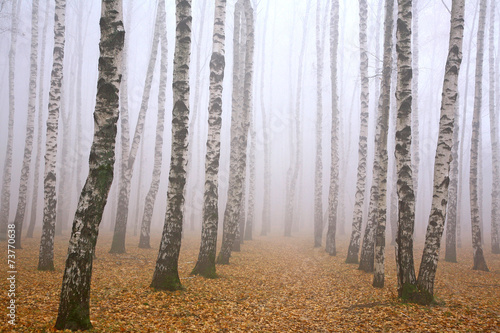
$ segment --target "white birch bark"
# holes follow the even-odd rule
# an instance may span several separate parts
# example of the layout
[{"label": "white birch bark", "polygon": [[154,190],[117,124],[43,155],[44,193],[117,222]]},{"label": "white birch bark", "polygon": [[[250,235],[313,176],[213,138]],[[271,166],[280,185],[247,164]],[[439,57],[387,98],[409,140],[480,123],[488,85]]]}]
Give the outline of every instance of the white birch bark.
[{"label": "white birch bark", "polygon": [[358,256],[360,245],[361,228],[362,224],[366,181],[367,151],[368,120],[369,118],[369,90],[368,67],[367,23],[367,13],[368,9],[366,0],[359,0],[359,32],[360,54],[360,72],[361,86],[360,99],[361,103],[360,122],[360,128],[358,154],[358,164],[356,190],[355,201],[353,216],[352,230],[346,263],[358,263]]},{"label": "white birch bark", "polygon": [[434,184],[432,205],[427,230],[424,249],[417,282],[420,294],[417,301],[428,305],[433,299],[434,282],[439,256],[440,245],[445,222],[449,191],[449,173],[452,156],[452,152],[456,103],[458,103],[458,79],[462,57],[462,48],[464,25],[464,10],[465,4],[464,0],[453,0],[452,5],[450,28],[449,51],[445,71],[442,93],[441,111],[438,142],[435,158],[434,169]]},{"label": "white birch bark", "polygon": [[419,100],[419,50],[420,47],[419,42],[419,13],[418,6],[419,8],[418,0],[412,0],[413,11],[412,12],[412,64],[413,68],[412,89],[412,144],[411,148],[412,158],[413,186],[414,190],[415,200],[417,203],[418,196],[419,174],[420,157],[419,142],[419,110],[418,106]]},{"label": "white birch bark", "polygon": [[255,122],[254,113],[252,112],[250,119],[250,131],[249,160],[249,176],[248,199],[248,207],[247,211],[246,222],[243,218],[243,225],[240,224],[240,238],[242,244],[244,240],[252,240],[254,220],[255,210],[255,201],[256,179],[256,137]]},{"label": "white birch bark", "polygon": [[398,296],[404,299],[408,297],[416,282],[413,258],[413,237],[415,218],[415,199],[413,189],[413,184],[411,164],[411,143],[412,138],[411,129],[412,97],[411,83],[412,77],[411,31],[412,15],[412,0],[398,0],[397,41],[396,47],[398,68],[396,93],[397,107],[396,144],[395,151],[398,180],[397,186],[398,200],[398,231],[396,241],[396,255],[398,286]]},{"label": "white birch bark", "polygon": [[478,171],[479,139],[479,133],[481,126],[482,89],[482,80],[484,49],[484,39],[487,5],[487,0],[481,0],[480,5],[479,21],[478,25],[477,40],[476,66],[475,77],[475,90],[474,107],[472,125],[470,173],[469,183],[470,189],[472,239],[474,261],[473,270],[479,270],[488,271],[483,252],[481,241],[480,219],[478,191]]},{"label": "white birch bark", "polygon": [[[11,40],[9,54],[9,102],[8,123],[7,146],[3,172],[2,181],[2,185],[0,213],[0,240],[6,240],[7,226],[9,222],[10,212],[10,192],[11,180],[12,158],[13,147],[14,127],[15,101],[15,67],[17,40],[18,19],[17,10],[17,0],[12,0],[11,23]],[[27,165],[23,159],[23,172],[26,164],[28,169],[26,172],[29,174],[29,160]],[[29,148],[28,143],[28,135],[30,131],[27,127],[26,148]],[[24,189],[24,206],[26,199],[26,189]],[[21,187],[20,189],[19,202],[21,202]],[[25,208],[18,206],[18,211]],[[21,223],[24,216],[24,211],[22,214]],[[19,240],[21,233],[16,233],[18,235]],[[30,120],[28,112],[28,122]]]},{"label": "white birch bark", "polygon": [[122,21],[122,0],[107,0],[102,2],[100,26],[101,34],[98,83],[94,116],[94,136],[89,159],[89,175],[81,193],[73,224],[64,273],[58,315],[55,326],[56,329],[85,330],[92,328],[89,316],[90,290],[92,267],[99,227],[113,177],[113,168],[115,157],[114,151],[119,109],[119,93],[121,74],[122,52],[125,32]]},{"label": "white birch bark", "polygon": [[222,120],[222,102],[223,84],[225,64],[225,32],[226,0],[216,0],[215,4],[212,53],[210,64],[210,81],[209,92],[210,90],[207,146],[207,150],[205,164],[205,184],[203,214],[203,219],[200,249],[197,262],[191,274],[198,274],[210,278],[216,277],[215,259],[216,255],[218,220],[219,216],[218,211],[218,178],[220,155],[220,139]]},{"label": "white birch bark", "polygon": [[249,118],[252,112],[253,72],[254,40],[254,10],[249,0],[244,0],[243,4],[245,16],[246,38],[245,67],[243,106],[237,125],[238,133],[235,137],[235,142],[231,142],[231,150],[236,149],[236,154],[233,155],[234,159],[230,158],[230,168],[228,198],[224,218],[223,237],[221,249],[217,258],[217,263],[222,264],[229,264],[232,247],[236,237],[236,230],[238,227],[240,207],[243,203],[243,193],[246,171],[247,150],[248,132],[250,119]]},{"label": "white birch bark", "polygon": [[187,164],[189,100],[190,89],[189,82],[189,68],[191,52],[191,28],[192,24],[191,7],[191,0],[176,0],[176,39],[174,57],[173,80],[172,140],[168,190],[167,191],[167,208],[162,236],[151,287],[157,290],[176,290],[182,288],[178,274],[178,263],[181,241],[183,217],[183,211]]},{"label": "white birch bark", "polygon": [[[497,185],[492,186],[492,191],[491,196],[492,200],[491,215],[491,243],[492,253],[496,254],[500,254],[499,226],[500,224],[500,189],[498,185],[500,182],[500,156],[499,133],[498,125],[499,115],[499,105],[495,105],[495,92],[496,76],[499,70],[495,71],[495,43],[494,39],[495,33],[495,19],[496,7],[495,9],[496,0],[492,0],[490,9],[489,48],[489,111],[491,144],[492,154],[492,183]],[[500,57],[498,53],[496,58]]]},{"label": "white birch bark", "polygon": [[161,57],[160,68],[160,76],[158,100],[158,110],[156,128],[155,151],[153,173],[150,188],[146,197],[144,212],[142,220],[140,233],[139,248],[151,248],[150,243],[150,230],[156,196],[158,192],[160,181],[162,161],[164,124],[165,116],[166,92],[167,80],[168,58],[166,23],[166,15],[164,2],[160,0],[158,8],[160,15],[160,52]]},{"label": "white birch bark", "polygon": [[123,177],[120,188],[114,232],[110,253],[125,253],[125,242],[128,217],[132,177],[136,158],[140,143],[143,138],[144,126],[149,100],[156,62],[158,50],[160,27],[160,11],[157,10],[151,50],[145,81],[144,89],[139,113],[134,135],[126,163],[123,165],[122,176]]},{"label": "white birch bark", "polygon": [[339,192],[339,115],[338,88],[338,68],[337,64],[339,31],[339,0],[333,0],[330,13],[330,60],[332,99],[331,151],[330,182],[328,204],[328,228],[325,249],[331,256],[336,255],[336,233],[338,212]]}]

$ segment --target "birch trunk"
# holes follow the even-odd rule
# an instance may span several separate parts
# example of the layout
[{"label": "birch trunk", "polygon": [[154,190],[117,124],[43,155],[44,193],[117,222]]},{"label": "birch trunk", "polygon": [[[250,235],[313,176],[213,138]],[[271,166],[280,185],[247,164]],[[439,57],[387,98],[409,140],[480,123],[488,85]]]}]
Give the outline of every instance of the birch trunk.
[{"label": "birch trunk", "polygon": [[207,148],[205,167],[205,189],[204,196],[203,219],[200,250],[197,262],[191,274],[198,274],[208,278],[212,278],[216,277],[215,259],[216,255],[218,220],[218,178],[220,155],[220,137],[222,121],[221,117],[222,113],[222,103],[223,83],[225,64],[225,32],[226,0],[217,0],[215,4],[212,54],[210,62],[210,91]]},{"label": "birch trunk", "polygon": [[[496,0],[491,0],[490,17],[489,40],[489,104],[490,130],[492,154],[492,165],[493,171],[492,184],[500,184],[500,148],[499,144],[498,113],[498,105],[495,105],[495,86],[496,82],[495,63],[495,51],[494,47],[495,25],[495,8]],[[500,189],[496,186],[492,186],[491,231],[491,241],[492,253],[496,254],[500,254],[499,226],[500,222]],[[496,57],[500,57],[498,53]]]},{"label": "birch trunk", "polygon": [[160,27],[160,11],[157,10],[153,39],[150,57],[147,70],[140,110],[131,147],[128,155],[126,164],[123,165],[122,180],[119,192],[119,196],[116,219],[113,238],[110,253],[125,253],[125,242],[130,198],[131,184],[135,162],[140,143],[143,135],[145,119],[149,101],[150,94],[158,50]]},{"label": "birch trunk", "polygon": [[330,179],[330,183],[328,203],[328,228],[325,249],[331,256],[336,255],[336,233],[338,212],[339,192],[339,123],[338,82],[338,68],[337,64],[339,29],[339,0],[333,0],[330,15],[330,64],[331,76],[332,98],[332,117],[331,140],[331,156]]},{"label": "birch trunk", "polygon": [[464,25],[464,14],[465,0],[453,0],[452,5],[450,27],[449,49],[442,91],[441,114],[440,118],[438,143],[436,151],[434,169],[434,184],[432,205],[427,230],[424,249],[417,282],[419,289],[417,303],[430,304],[433,300],[434,281],[439,257],[440,245],[446,217],[446,211],[449,194],[449,173],[452,156],[455,114],[456,105],[458,101],[458,79],[462,57],[462,48]]},{"label": "birch trunk", "polygon": [[385,259],[385,238],[387,214],[387,204],[386,197],[387,193],[388,159],[388,141],[390,110],[391,88],[391,76],[393,59],[392,57],[394,5],[394,0],[385,0],[385,7],[384,40],[384,53],[383,60],[382,79],[378,104],[378,117],[376,133],[378,135],[379,149],[379,155],[376,160],[377,175],[380,178],[375,182],[379,184],[378,195],[376,202],[376,218],[374,230],[374,269],[373,286],[380,288],[384,287],[385,271],[384,267]]},{"label": "birch trunk", "polygon": [[244,240],[252,240],[254,220],[255,208],[255,199],[256,165],[255,167],[256,159],[256,139],[255,122],[255,118],[251,116],[250,133],[250,139],[249,152],[250,156],[249,161],[249,177],[248,200],[248,207],[247,211],[246,222],[243,218],[243,224],[240,224],[240,240],[242,244]]},{"label": "birch trunk", "polygon": [[[8,134],[6,154],[5,158],[2,182],[1,204],[0,209],[0,240],[5,240],[7,233],[7,225],[9,224],[10,210],[10,195],[12,160],[14,128],[15,100],[15,67],[17,40],[18,19],[17,10],[17,0],[12,0],[11,41],[9,55],[9,103],[8,126]],[[30,114],[28,112],[28,120],[26,142],[26,148],[29,148],[28,141]],[[20,242],[21,234],[16,231],[17,236],[16,239],[16,249]],[[26,171],[29,175],[29,160],[27,164],[23,159],[23,171],[27,165]],[[24,189],[24,207],[18,207],[18,211],[25,208],[26,194],[26,189]],[[22,221],[24,217],[24,211],[20,220],[22,227]],[[20,189],[19,201],[21,202],[21,187]],[[25,155],[24,160],[28,157]],[[27,184],[23,186],[28,187]]]},{"label": "birch trunk", "polygon": [[159,187],[160,181],[162,161],[164,124],[165,116],[166,93],[168,62],[168,57],[166,23],[166,15],[164,2],[160,0],[158,9],[160,13],[160,52],[161,57],[160,68],[160,76],[158,100],[158,110],[156,128],[155,151],[153,172],[151,184],[145,200],[145,206],[142,220],[140,233],[139,248],[151,248],[150,243],[150,231],[153,212],[155,202]]},{"label": "birch trunk", "polygon": [[347,256],[346,263],[358,263],[358,256],[360,245],[361,228],[362,224],[366,181],[367,147],[368,124],[369,114],[369,90],[368,67],[367,25],[367,14],[368,9],[366,0],[359,0],[359,28],[360,56],[360,68],[361,88],[360,99],[361,103],[360,122],[360,129],[358,153],[358,164],[355,203],[353,215],[352,232]]},{"label": "birch trunk", "polygon": [[458,188],[458,151],[460,143],[459,140],[459,132],[460,128],[459,123],[459,97],[455,103],[454,127],[453,130],[453,145],[451,150],[452,160],[450,168],[450,174],[449,195],[446,222],[446,238],[445,261],[450,262],[457,262],[456,255],[456,234],[457,212],[458,208],[457,204]]},{"label": "birch trunk", "polygon": [[412,82],[412,144],[411,148],[412,158],[413,185],[416,204],[417,204],[418,194],[420,157],[419,142],[419,99],[419,46],[419,19],[418,0],[413,0],[412,3],[413,8],[412,13],[412,58],[413,75]]},{"label": "birch trunk", "polygon": [[122,52],[125,32],[122,21],[122,4],[121,0],[114,1],[108,0],[102,2],[100,26],[101,34],[98,83],[94,119],[94,136],[89,159],[89,175],[81,193],[73,224],[64,273],[57,320],[55,325],[56,329],[84,330],[92,328],[89,316],[90,288],[93,258],[98,235],[99,227],[113,177],[114,153],[119,107],[119,92],[121,73]]},{"label": "birch trunk", "polygon": [[480,9],[477,38],[476,70],[474,107],[472,125],[470,173],[469,185],[470,189],[471,213],[472,237],[472,241],[474,261],[473,270],[479,270],[488,271],[483,252],[481,241],[481,232],[479,224],[480,215],[478,197],[478,177],[479,133],[481,126],[482,89],[482,78],[484,51],[484,40],[487,0],[481,0],[480,5]]},{"label": "birch trunk", "polygon": [[178,274],[178,261],[180,249],[182,232],[184,198],[186,178],[188,135],[189,98],[190,89],[189,84],[189,68],[191,52],[191,27],[192,23],[191,8],[191,0],[176,0],[176,41],[174,55],[173,82],[172,86],[173,90],[172,135],[171,157],[169,175],[169,183],[167,193],[167,208],[162,236],[151,287],[157,290],[177,290],[182,288]]},{"label": "birch trunk", "polygon": [[404,299],[409,297],[416,283],[413,258],[413,237],[415,218],[415,199],[413,191],[411,160],[411,134],[412,92],[411,87],[412,73],[411,34],[412,12],[412,0],[398,0],[397,41],[396,45],[397,55],[397,65],[398,69],[396,94],[397,106],[396,146],[395,151],[398,179],[397,187],[398,199],[398,231],[396,241],[396,255],[398,286],[398,296]]},{"label": "birch trunk", "polygon": [[54,32],[54,41],[53,62],[49,95],[49,101],[46,138],[44,184],[44,206],[42,232],[38,266],[38,270],[54,270],[54,265],[53,261],[54,255],[53,251],[56,219],[56,205],[57,201],[56,192],[56,172],[57,150],[58,122],[61,105],[61,100],[63,80],[63,69],[65,34],[65,14],[66,0],[56,0]]},{"label": "birch trunk", "polygon": [[42,36],[42,42],[40,56],[39,83],[38,87],[39,87],[37,130],[37,142],[33,189],[33,194],[31,206],[30,222],[26,236],[28,238],[33,238],[33,233],[37,218],[38,206],[39,182],[40,166],[41,162],[42,148],[43,122],[44,109],[43,104],[44,100],[45,66],[45,57],[46,41],[49,13],[49,1],[46,0],[44,22]]},{"label": "birch trunk", "polygon": [[249,117],[252,111],[253,72],[254,38],[254,10],[249,0],[244,0],[243,5],[245,14],[246,38],[245,68],[243,108],[238,121],[238,131],[234,141],[231,142],[231,148],[237,150],[236,156],[230,156],[230,168],[228,198],[224,218],[223,237],[221,249],[217,258],[217,263],[222,264],[229,264],[229,260],[233,244],[235,240],[239,214],[239,211],[243,201],[242,201],[245,177],[246,173],[246,153],[249,123]]}]

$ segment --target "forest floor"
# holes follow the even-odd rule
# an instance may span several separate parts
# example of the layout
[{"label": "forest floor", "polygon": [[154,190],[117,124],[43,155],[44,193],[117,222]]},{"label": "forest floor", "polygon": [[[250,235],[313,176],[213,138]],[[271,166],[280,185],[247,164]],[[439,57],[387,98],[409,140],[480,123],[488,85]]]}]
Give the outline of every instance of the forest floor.
[{"label": "forest floor", "polygon": [[[187,235],[183,241],[179,263],[179,272],[185,290],[174,292],[156,292],[149,288],[158,251],[159,237],[152,240],[153,248],[148,250],[137,249],[138,237],[127,238],[127,253],[122,255],[109,254],[112,235],[104,233],[99,238],[92,280],[91,307],[92,332],[345,332],[461,332],[500,332],[500,255],[491,255],[487,246],[485,252],[490,272],[472,271],[472,250],[468,247],[459,249],[459,263],[439,262],[435,290],[437,304],[430,306],[421,306],[402,302],[397,298],[394,253],[394,247],[388,247],[386,265],[386,285],[382,290],[371,287],[372,275],[359,271],[357,265],[344,264],[348,242],[342,239],[337,246],[337,256],[331,257],[321,248],[312,248],[312,237],[259,237],[242,245],[242,252],[232,254],[231,265],[217,267],[218,279],[208,279],[189,275],[196,261],[199,248],[199,236]],[[6,312],[8,285],[5,277],[8,271],[5,258],[0,262],[0,300],[3,316],[0,323],[0,332],[37,332],[52,331],[56,319],[68,238],[60,236],[55,243],[55,272],[40,272],[36,270],[38,257],[39,237],[23,240],[23,249],[16,250],[17,270],[16,300],[18,304],[16,325],[12,327],[7,321]],[[417,271],[423,244],[417,242],[415,249]]]}]

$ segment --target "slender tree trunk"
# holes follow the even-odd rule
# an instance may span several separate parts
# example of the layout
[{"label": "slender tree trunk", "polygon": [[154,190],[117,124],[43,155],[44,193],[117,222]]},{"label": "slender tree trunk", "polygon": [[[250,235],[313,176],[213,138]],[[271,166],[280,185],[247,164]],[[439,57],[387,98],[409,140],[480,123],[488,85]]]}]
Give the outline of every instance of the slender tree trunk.
[{"label": "slender tree trunk", "polygon": [[333,0],[330,14],[330,64],[331,76],[332,98],[332,118],[331,141],[331,156],[330,179],[330,183],[328,205],[328,228],[325,249],[331,256],[336,255],[336,234],[339,200],[339,112],[337,76],[338,68],[337,64],[339,28],[339,0]]},{"label": "slender tree trunk", "polygon": [[459,99],[457,95],[457,99],[455,103],[454,125],[453,132],[453,145],[451,151],[452,160],[450,168],[450,175],[449,194],[447,211],[446,222],[446,238],[445,261],[450,262],[457,262],[456,255],[456,234],[457,212],[458,208],[457,204],[458,188],[458,151],[460,143],[459,140],[459,132],[460,128],[459,123]]},{"label": "slender tree trunk", "polygon": [[167,80],[168,58],[166,23],[166,15],[164,1],[159,1],[160,21],[160,37],[161,41],[160,48],[161,55],[160,72],[160,78],[158,100],[158,110],[156,128],[155,151],[153,172],[151,184],[145,200],[145,204],[140,233],[139,248],[151,248],[150,243],[150,231],[155,202],[159,187],[160,181],[162,161],[163,141],[164,124],[165,116],[166,92]]},{"label": "slender tree trunk", "polygon": [[413,184],[416,205],[417,207],[418,195],[420,155],[419,119],[419,51],[420,46],[419,41],[419,0],[412,0],[412,8],[413,6],[412,15],[412,65],[413,69],[412,88],[412,143],[411,147]]},{"label": "slender tree trunk", "polygon": [[398,295],[404,299],[410,296],[416,282],[413,258],[413,237],[415,218],[415,199],[413,191],[413,184],[411,164],[411,134],[412,92],[411,87],[412,73],[411,34],[412,12],[412,0],[398,0],[397,41],[396,45],[398,72],[396,94],[398,113],[397,117],[395,154],[396,158],[398,178],[398,231],[396,241],[396,255],[398,286]]},{"label": "slender tree trunk", "polygon": [[376,135],[378,135],[379,149],[379,155],[376,160],[375,164],[378,170],[376,174],[380,178],[375,182],[379,184],[378,195],[376,202],[376,218],[374,234],[374,269],[373,286],[380,288],[384,287],[385,273],[384,265],[385,261],[385,239],[387,212],[387,206],[386,197],[387,193],[388,159],[388,141],[390,110],[391,88],[391,76],[393,59],[392,57],[394,5],[394,0],[385,0],[385,7],[384,40],[384,49],[382,79],[378,107],[378,117]]},{"label": "slender tree trunk", "polygon": [[[0,213],[0,240],[5,240],[7,233],[7,226],[9,222],[10,212],[10,190],[11,180],[12,158],[13,147],[14,127],[15,101],[15,67],[17,40],[18,19],[17,8],[17,0],[12,0],[11,25],[11,41],[9,53],[9,104],[8,127],[8,134],[6,154],[5,158],[2,182],[1,202]],[[29,148],[28,141],[30,114],[28,112],[28,120],[26,142],[26,148]],[[16,248],[20,243],[21,234],[16,232]],[[26,165],[28,169],[25,171],[29,173],[29,160],[27,164],[23,159],[23,176]],[[24,189],[24,207],[26,204],[26,189]],[[20,188],[19,201],[21,204],[21,186]],[[18,213],[20,209],[26,209],[18,205]],[[22,228],[22,217],[20,221]],[[28,157],[25,155],[25,159]],[[18,228],[16,223],[16,229]],[[22,215],[24,216],[24,211]]]},{"label": "slender tree trunk", "polygon": [[84,330],[92,328],[89,316],[90,288],[93,258],[98,235],[99,227],[113,177],[114,153],[119,107],[119,90],[120,86],[122,53],[125,32],[122,21],[122,4],[121,0],[114,1],[108,0],[102,2],[100,26],[101,34],[98,84],[94,116],[95,122],[93,143],[91,149],[89,161],[89,174],[81,194],[73,225],[63,279],[57,320],[55,325],[56,329]]},{"label": "slender tree trunk", "polygon": [[226,0],[217,0],[215,4],[213,39],[212,54],[210,64],[210,92],[207,147],[205,166],[205,187],[203,213],[202,236],[198,260],[191,274],[198,274],[210,278],[216,277],[215,259],[216,255],[218,220],[218,178],[220,155],[220,137],[222,121],[221,117],[222,113],[222,101],[223,83],[225,64],[225,32]]},{"label": "slender tree trunk", "polygon": [[439,257],[440,245],[446,217],[447,202],[449,195],[449,174],[452,152],[456,103],[458,103],[458,79],[462,57],[462,48],[464,25],[464,14],[465,0],[453,0],[450,25],[449,51],[446,66],[442,92],[441,112],[439,128],[439,135],[434,164],[434,185],[432,205],[427,230],[424,249],[417,282],[419,290],[416,301],[425,304],[430,304],[433,300],[434,281]]},{"label": "slender tree trunk", "polygon": [[248,206],[246,220],[246,225],[245,223],[245,219],[243,219],[243,224],[240,224],[240,240],[242,244],[244,239],[248,240],[252,240],[254,220],[255,206],[255,195],[256,169],[255,165],[256,153],[256,141],[255,120],[253,111],[251,117],[250,134],[250,139],[249,152],[250,156],[249,163],[249,177],[248,200]]},{"label": "slender tree trunk", "polygon": [[148,106],[155,66],[157,57],[160,31],[160,12],[158,9],[155,25],[151,52],[147,70],[140,110],[132,143],[127,159],[126,166],[123,164],[123,181],[120,186],[118,206],[113,238],[110,253],[125,253],[125,241],[128,217],[132,177],[136,158],[140,143],[143,139],[143,135],[145,119]]},{"label": "slender tree trunk", "polygon": [[359,15],[360,19],[359,23],[360,61],[360,67],[361,89],[360,98],[361,102],[360,125],[360,129],[358,153],[358,165],[355,202],[353,218],[351,238],[347,256],[346,263],[358,263],[358,256],[360,245],[361,228],[362,224],[366,181],[367,147],[368,124],[369,112],[369,90],[368,67],[367,25],[367,21],[368,9],[366,0],[359,0]]},{"label": "slender tree trunk", "polygon": [[56,205],[57,201],[56,192],[56,172],[57,150],[58,122],[61,105],[61,100],[63,80],[63,69],[65,34],[65,16],[66,0],[56,0],[54,34],[54,41],[53,62],[51,78],[51,85],[49,95],[49,101],[46,140],[44,183],[44,207],[42,233],[38,266],[38,270],[54,270],[53,253],[56,216]]},{"label": "slender tree trunk", "polygon": [[246,153],[249,123],[249,117],[252,112],[253,73],[254,37],[254,10],[249,0],[244,0],[243,3],[245,15],[246,35],[245,72],[243,106],[238,127],[240,128],[236,137],[235,143],[231,142],[232,149],[236,149],[237,153],[234,160],[230,158],[230,169],[228,199],[225,212],[223,237],[221,249],[217,258],[217,263],[222,264],[229,264],[229,260],[232,248],[236,235],[236,231],[240,207],[243,203],[242,199],[246,172]]},{"label": "slender tree trunk", "polygon": [[[489,44],[489,104],[490,130],[492,154],[492,167],[493,171],[492,184],[500,184],[500,150],[499,141],[498,116],[499,112],[498,109],[499,105],[495,105],[495,86],[496,82],[495,63],[495,51],[494,47],[495,27],[495,8],[496,0],[492,0],[491,3],[490,13]],[[492,186],[491,231],[491,241],[492,253],[496,254],[500,254],[499,226],[500,224],[500,190],[498,186]],[[496,56],[500,57],[498,53]]]},{"label": "slender tree trunk", "polygon": [[483,252],[481,241],[481,232],[479,224],[480,216],[478,198],[478,175],[479,133],[481,126],[482,89],[482,78],[484,51],[484,39],[486,15],[487,4],[487,0],[481,0],[480,5],[480,9],[477,39],[477,46],[475,80],[475,94],[472,127],[470,173],[469,185],[470,189],[471,213],[472,235],[472,240],[474,260],[473,270],[479,270],[488,271]]},{"label": "slender tree trunk", "polygon": [[189,84],[189,68],[191,52],[191,27],[192,23],[191,8],[191,0],[176,0],[176,41],[174,55],[173,84],[173,93],[174,105],[172,113],[172,137],[171,158],[169,174],[169,183],[167,193],[167,208],[162,236],[151,287],[157,290],[176,290],[182,288],[178,274],[178,261],[181,243],[184,198],[186,178],[188,135],[189,98],[190,89]]}]

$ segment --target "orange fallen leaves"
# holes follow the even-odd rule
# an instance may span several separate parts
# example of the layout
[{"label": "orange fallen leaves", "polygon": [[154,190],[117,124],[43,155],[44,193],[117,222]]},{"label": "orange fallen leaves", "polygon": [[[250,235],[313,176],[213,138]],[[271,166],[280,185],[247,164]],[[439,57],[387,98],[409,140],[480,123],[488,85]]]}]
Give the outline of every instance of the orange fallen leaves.
[{"label": "orange fallen leaves", "polygon": [[[182,246],[179,269],[185,290],[174,292],[156,292],[149,288],[156,258],[158,239],[154,239],[152,250],[137,249],[138,237],[129,237],[125,255],[108,254],[112,235],[100,235],[93,275],[91,302],[91,318],[95,332],[327,332],[359,331],[394,332],[500,331],[500,258],[485,251],[490,273],[471,271],[471,254],[462,247],[458,265],[440,261],[435,290],[439,304],[432,306],[422,306],[401,303],[396,296],[394,250],[388,247],[386,271],[386,287],[380,290],[371,287],[372,275],[357,270],[357,265],[344,264],[347,243],[340,240],[336,257],[331,257],[321,249],[312,248],[312,238],[261,237],[243,244],[241,253],[233,253],[230,266],[217,266],[219,278],[209,280],[189,274],[196,260],[199,243],[198,235],[186,235]],[[24,240],[24,249],[18,251],[17,300],[19,304],[15,332],[52,331],[57,314],[62,276],[67,246],[67,237],[59,237],[56,242],[56,272],[40,272],[36,270],[38,254],[38,238]],[[0,322],[0,331],[8,332],[12,328],[4,317]],[[6,304],[7,298],[6,292],[0,292],[0,304]],[[6,279],[1,278],[0,290],[7,290]],[[0,271],[7,272],[6,264],[2,261]],[[422,253],[417,243],[415,254]]]}]

